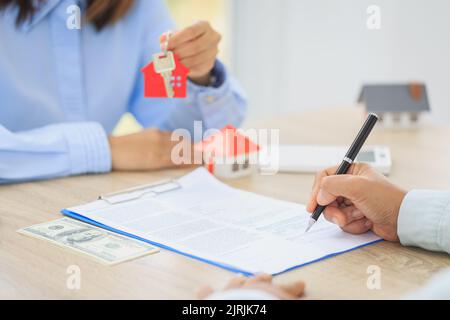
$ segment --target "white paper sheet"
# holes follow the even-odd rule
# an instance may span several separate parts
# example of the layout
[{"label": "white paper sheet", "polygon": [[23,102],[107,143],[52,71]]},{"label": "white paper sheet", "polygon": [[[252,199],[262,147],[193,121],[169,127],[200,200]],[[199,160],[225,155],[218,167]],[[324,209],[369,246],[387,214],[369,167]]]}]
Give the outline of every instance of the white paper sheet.
[{"label": "white paper sheet", "polygon": [[304,233],[309,217],[303,205],[278,200],[232,188],[218,181],[203,168],[200,168],[178,180],[182,188],[155,196],[150,194],[137,200],[112,205],[104,200],[100,200],[67,210],[112,228],[128,233],[186,254],[242,273],[253,273],[264,272],[274,274],[332,255],[350,250],[380,240],[372,233],[361,235],[351,235],[343,232],[336,226],[321,218],[308,233]]}]

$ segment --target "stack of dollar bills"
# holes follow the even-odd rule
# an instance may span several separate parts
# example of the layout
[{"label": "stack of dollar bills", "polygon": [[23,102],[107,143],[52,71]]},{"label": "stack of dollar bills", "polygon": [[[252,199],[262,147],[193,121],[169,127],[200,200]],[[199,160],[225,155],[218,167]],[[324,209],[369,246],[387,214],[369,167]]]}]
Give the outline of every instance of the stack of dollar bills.
[{"label": "stack of dollar bills", "polygon": [[70,249],[95,259],[106,265],[113,265],[140,257],[146,255],[158,252],[159,249],[147,243],[131,238],[116,234],[83,222],[68,218],[64,218],[57,220],[28,227],[18,230],[19,233],[36,238],[45,240],[62,247]]}]

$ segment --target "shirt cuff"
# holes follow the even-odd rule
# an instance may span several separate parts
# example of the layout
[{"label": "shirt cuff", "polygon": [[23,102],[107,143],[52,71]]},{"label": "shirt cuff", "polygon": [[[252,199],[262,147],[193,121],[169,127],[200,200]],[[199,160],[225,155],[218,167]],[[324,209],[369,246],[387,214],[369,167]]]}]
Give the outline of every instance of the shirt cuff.
[{"label": "shirt cuff", "polygon": [[411,190],[405,197],[400,208],[398,220],[398,235],[401,242],[404,245],[418,246],[429,250],[450,252],[450,232],[448,232],[450,225],[450,192],[425,190]]},{"label": "shirt cuff", "polygon": [[[229,77],[226,67],[217,59],[213,71],[213,75],[215,79],[213,86],[204,86],[198,85],[188,80],[188,92],[194,95],[201,112],[206,123],[205,129],[213,128],[220,129],[229,124],[239,127],[244,119],[246,111],[246,99],[243,91],[235,80]],[[236,99],[242,99],[236,102]]]},{"label": "shirt cuff", "polygon": [[222,62],[216,59],[214,66],[210,73],[211,73],[211,82],[210,84],[206,86],[197,84],[189,80],[187,85],[191,85],[194,90],[200,90],[207,88],[220,88],[225,82],[227,78],[226,73],[227,75],[226,69]]},{"label": "shirt cuff", "polygon": [[74,175],[90,173],[102,173],[111,171],[112,164],[110,148],[107,136],[103,128],[99,123],[93,122],[87,122],[85,123],[69,123],[64,125],[64,135],[68,145],[71,167],[71,175]]},{"label": "shirt cuff", "polygon": [[231,289],[229,290],[216,292],[209,296],[207,300],[279,300],[278,298],[270,294],[260,290],[250,289]]}]

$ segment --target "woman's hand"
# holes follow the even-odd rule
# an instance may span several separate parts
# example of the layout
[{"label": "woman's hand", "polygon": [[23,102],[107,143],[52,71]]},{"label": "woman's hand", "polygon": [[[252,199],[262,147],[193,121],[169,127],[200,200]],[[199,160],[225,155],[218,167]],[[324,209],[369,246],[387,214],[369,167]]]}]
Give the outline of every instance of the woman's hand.
[{"label": "woman's hand", "polygon": [[406,192],[391,183],[382,175],[367,165],[360,163],[352,165],[348,174],[342,175],[334,175],[337,167],[329,168],[317,174],[310,199],[307,206],[307,210],[312,213],[317,205],[328,205],[324,211],[324,215],[326,219],[338,225],[346,232],[357,234],[364,233],[370,230],[384,239],[391,241],[398,241],[397,226],[397,221],[401,204],[405,196]]},{"label": "woman's hand", "polygon": [[163,132],[157,129],[148,129],[138,133],[116,137],[111,136],[109,140],[112,158],[112,166],[113,170],[152,170],[166,168],[175,166],[171,158],[172,148],[181,141],[171,141],[171,132]]},{"label": "woman's hand", "polygon": [[[273,296],[278,299],[289,300],[297,299],[301,297],[304,292],[305,286],[304,282],[300,281],[287,285],[282,286],[273,284],[272,280],[272,276],[267,274],[262,274],[254,277],[248,278],[243,276],[232,279],[224,289],[224,290],[241,289],[250,289],[263,291]],[[200,290],[198,295],[199,299],[206,299],[214,292],[212,288],[207,285]]]},{"label": "woman's hand", "polygon": [[[221,39],[221,35],[213,29],[209,23],[205,21],[200,21],[182,30],[174,32],[169,39],[169,43],[168,50],[173,51],[179,58],[182,64],[183,64],[190,69],[188,76],[194,82],[201,85],[208,85],[210,80],[210,73],[214,66],[218,51],[218,45]],[[164,34],[160,39],[162,50],[164,50],[166,35]]]}]

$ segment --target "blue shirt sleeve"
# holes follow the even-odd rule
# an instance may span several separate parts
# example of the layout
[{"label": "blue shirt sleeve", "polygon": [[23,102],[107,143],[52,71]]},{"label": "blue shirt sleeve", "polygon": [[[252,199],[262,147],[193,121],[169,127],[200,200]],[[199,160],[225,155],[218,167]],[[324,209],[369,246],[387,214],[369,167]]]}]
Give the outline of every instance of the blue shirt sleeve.
[{"label": "blue shirt sleeve", "polygon": [[400,210],[398,221],[398,233],[400,240],[403,245],[407,245],[416,246],[435,251],[442,251],[450,253],[450,192],[446,191],[418,190],[412,190],[407,194],[402,203]]},{"label": "blue shirt sleeve", "polygon": [[[110,172],[112,163],[107,136],[125,111],[130,111],[144,127],[158,127],[165,131],[183,128],[193,131],[194,120],[201,120],[206,128],[221,127],[227,124],[239,125],[244,115],[246,104],[240,89],[228,75],[223,65],[218,61],[214,69],[217,81],[212,87],[204,87],[189,83],[188,99],[143,99],[143,77],[140,71],[150,60],[155,52],[159,51],[159,37],[164,32],[175,29],[163,0],[140,0],[120,22],[99,32],[90,25],[83,26],[82,30],[68,30],[65,26],[67,16],[66,1],[44,1],[31,22],[16,29],[14,12],[5,12],[0,17],[0,36],[12,40],[0,48],[0,183],[10,183],[90,173]],[[20,55],[13,55],[19,48],[35,48]]]},{"label": "blue shirt sleeve", "polygon": [[[246,112],[247,102],[242,90],[237,82],[231,78],[223,64],[218,59],[213,70],[213,75],[216,79],[215,83],[208,87],[197,85],[188,80],[187,97],[183,99],[150,99],[144,97],[144,80],[140,70],[136,76],[136,81],[128,109],[143,127],[157,127],[162,130],[171,131],[181,128],[189,130],[192,135],[194,131],[194,121],[202,121],[202,129],[221,128],[226,125],[231,124],[238,127],[242,122]],[[162,1],[153,2],[152,11],[143,10],[142,23],[147,24],[142,27],[148,30],[142,42],[143,44],[141,63],[142,68],[151,61],[153,54],[160,51],[159,44],[159,37],[168,30],[174,30],[174,24],[165,5]],[[151,27],[148,21],[152,22]]]},{"label": "blue shirt sleeve", "polygon": [[28,131],[13,133],[0,125],[0,183],[9,183],[74,175],[89,173],[103,173],[111,170],[111,156],[107,136],[102,126],[94,122],[84,122],[80,123],[67,123],[51,125]]}]

